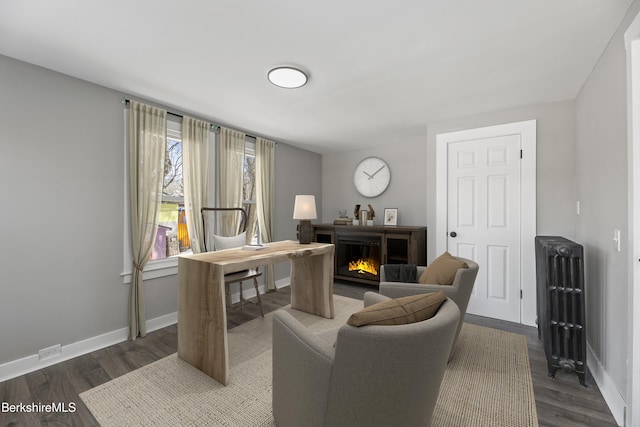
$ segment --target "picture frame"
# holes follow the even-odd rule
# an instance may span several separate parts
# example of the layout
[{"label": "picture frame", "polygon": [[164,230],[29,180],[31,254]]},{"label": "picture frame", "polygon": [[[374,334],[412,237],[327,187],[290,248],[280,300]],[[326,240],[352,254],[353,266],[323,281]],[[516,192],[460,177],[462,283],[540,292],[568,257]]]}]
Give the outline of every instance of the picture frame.
[{"label": "picture frame", "polygon": [[385,208],[384,211],[384,221],[383,223],[385,226],[388,225],[394,226],[397,225],[398,212],[398,208]]}]

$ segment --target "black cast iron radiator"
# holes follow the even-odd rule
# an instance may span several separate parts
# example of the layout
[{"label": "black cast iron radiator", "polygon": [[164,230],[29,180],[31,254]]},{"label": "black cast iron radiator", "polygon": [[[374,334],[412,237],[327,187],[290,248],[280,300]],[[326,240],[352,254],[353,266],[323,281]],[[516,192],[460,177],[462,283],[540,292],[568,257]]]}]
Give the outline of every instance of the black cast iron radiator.
[{"label": "black cast iron radiator", "polygon": [[578,244],[563,237],[553,236],[535,236],[536,254],[538,337],[543,340],[550,378],[554,377],[557,370],[561,369],[566,372],[575,372],[581,384],[585,387],[586,357],[585,305],[583,261],[583,247]]}]

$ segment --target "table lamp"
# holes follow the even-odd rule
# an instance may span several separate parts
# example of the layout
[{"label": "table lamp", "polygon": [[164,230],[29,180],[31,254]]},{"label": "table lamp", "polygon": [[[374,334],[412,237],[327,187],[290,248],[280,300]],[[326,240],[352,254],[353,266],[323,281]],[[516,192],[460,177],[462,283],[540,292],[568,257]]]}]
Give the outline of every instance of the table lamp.
[{"label": "table lamp", "polygon": [[298,227],[298,236],[300,244],[309,244],[313,240],[314,230],[310,220],[317,218],[315,195],[296,195],[294,207],[293,219],[301,220]]}]

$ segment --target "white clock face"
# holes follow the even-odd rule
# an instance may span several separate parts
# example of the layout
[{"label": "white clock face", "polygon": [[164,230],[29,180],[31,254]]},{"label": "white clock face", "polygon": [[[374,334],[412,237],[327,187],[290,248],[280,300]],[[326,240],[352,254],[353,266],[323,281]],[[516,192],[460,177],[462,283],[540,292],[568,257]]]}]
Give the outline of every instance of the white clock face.
[{"label": "white clock face", "polygon": [[366,197],[375,197],[383,193],[389,185],[391,176],[389,167],[385,161],[376,157],[369,157],[361,161],[356,167],[353,178],[355,187],[360,194]]}]

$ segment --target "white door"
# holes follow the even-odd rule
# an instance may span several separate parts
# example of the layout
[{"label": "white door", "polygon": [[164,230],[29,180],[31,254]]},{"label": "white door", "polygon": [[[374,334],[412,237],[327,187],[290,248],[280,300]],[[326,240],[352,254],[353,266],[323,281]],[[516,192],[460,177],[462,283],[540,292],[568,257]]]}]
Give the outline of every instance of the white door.
[{"label": "white door", "polygon": [[452,254],[474,260],[481,266],[468,307],[469,313],[516,322],[521,322],[520,304],[521,218],[520,206],[521,190],[521,134],[507,135],[448,143],[447,216],[447,249]]}]

